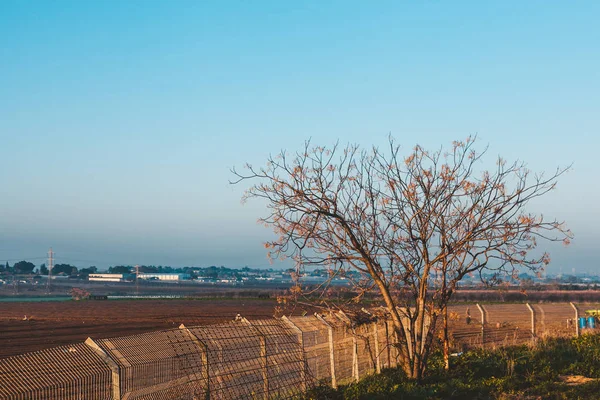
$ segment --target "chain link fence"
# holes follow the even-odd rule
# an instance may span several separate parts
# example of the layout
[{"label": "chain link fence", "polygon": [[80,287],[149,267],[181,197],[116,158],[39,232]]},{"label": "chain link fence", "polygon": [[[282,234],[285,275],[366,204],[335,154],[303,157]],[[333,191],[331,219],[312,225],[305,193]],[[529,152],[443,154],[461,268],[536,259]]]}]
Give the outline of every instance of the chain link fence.
[{"label": "chain link fence", "polygon": [[[340,312],[325,316],[321,315],[250,321],[242,317],[226,324],[177,328],[125,337],[95,340],[89,338],[83,343],[49,349],[0,360],[0,399],[20,400],[65,399],[73,400],[96,399],[116,400],[219,399],[293,399],[320,382],[336,387],[398,365],[399,356],[392,324],[384,319],[354,327],[345,314]],[[449,328],[453,348],[458,351],[478,347],[493,347],[535,342],[538,338],[578,335],[582,333],[577,320],[589,310],[600,309],[598,304],[549,303],[545,304],[463,304],[449,306]]]}]

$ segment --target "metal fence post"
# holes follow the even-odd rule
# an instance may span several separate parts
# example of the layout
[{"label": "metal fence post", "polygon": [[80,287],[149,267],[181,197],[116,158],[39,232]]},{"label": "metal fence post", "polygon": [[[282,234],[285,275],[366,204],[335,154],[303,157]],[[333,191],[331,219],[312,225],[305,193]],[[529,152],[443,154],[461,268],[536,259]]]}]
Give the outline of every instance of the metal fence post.
[{"label": "metal fence post", "polygon": [[378,327],[378,323],[376,320],[373,324],[374,330],[374,334],[375,342],[374,340],[375,354],[376,357],[375,362],[375,367],[376,373],[380,373],[381,371],[381,367],[379,349],[379,340]]},{"label": "metal fence post", "polygon": [[113,400],[121,400],[120,385],[120,374],[119,368],[117,364],[104,350],[89,337],[88,337],[85,344],[92,348],[106,363],[109,367],[111,371],[112,397]]},{"label": "metal fence post", "polygon": [[358,343],[356,331],[351,320],[344,312],[340,310],[334,315],[343,322],[347,324],[350,328],[345,330],[351,332],[352,338],[352,376],[357,383],[360,379],[359,375],[358,356]]},{"label": "metal fence post", "polygon": [[486,314],[484,308],[478,302],[476,305],[480,312],[481,316],[481,334],[482,344],[482,348],[485,348],[485,330],[486,318]]},{"label": "metal fence post", "polygon": [[209,370],[208,349],[207,345],[202,341],[194,334],[183,324],[179,325],[179,329],[183,330],[191,339],[200,350],[201,358],[203,366],[202,373],[202,379],[206,382],[205,395],[205,399],[210,400],[210,381]]},{"label": "metal fence post", "polygon": [[359,372],[358,359],[358,342],[353,329],[352,331],[352,336],[353,342],[352,340],[353,360],[353,375],[356,382],[360,380]]},{"label": "metal fence post", "polygon": [[336,389],[337,387],[336,377],[335,370],[334,344],[333,335],[333,327],[329,323],[325,321],[323,317],[315,313],[315,317],[321,321],[328,329],[329,346],[330,352],[330,360],[331,382],[332,388]]},{"label": "metal fence post", "polygon": [[334,315],[339,319],[346,324],[350,329],[346,328],[346,332],[350,332],[352,336],[352,377],[357,383],[359,380],[358,355],[358,343],[356,331],[352,321],[344,312],[340,310]]},{"label": "metal fence post", "polygon": [[578,338],[580,336],[579,319],[579,313],[577,308],[574,303],[571,302],[569,303],[574,310],[575,312],[575,319],[574,323],[575,327],[575,334]]},{"label": "metal fence post", "polygon": [[391,351],[390,342],[388,322],[386,318],[385,323],[385,329],[386,345],[388,361],[388,368],[391,368],[395,365],[392,365]]},{"label": "metal fence post", "polygon": [[526,305],[529,310],[531,314],[531,326],[532,342],[535,343],[536,339],[536,331],[535,327],[536,321],[536,317],[535,312],[532,306],[528,303],[526,303]]}]

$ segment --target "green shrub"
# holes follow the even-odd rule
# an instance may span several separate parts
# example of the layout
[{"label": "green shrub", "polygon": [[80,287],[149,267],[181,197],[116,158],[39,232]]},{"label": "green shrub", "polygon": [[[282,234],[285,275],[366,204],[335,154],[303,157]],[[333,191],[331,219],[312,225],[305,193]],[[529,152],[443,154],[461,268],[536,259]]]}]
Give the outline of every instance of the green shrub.
[{"label": "green shrub", "polygon": [[535,347],[523,346],[510,347],[496,350],[473,350],[451,359],[451,371],[444,371],[442,354],[436,350],[431,356],[427,375],[418,383],[408,379],[401,369],[391,369],[336,390],[326,387],[319,387],[307,394],[307,399],[353,400],[358,399],[490,399],[516,400],[541,398],[573,400],[580,399],[600,399],[600,380],[576,386],[568,386],[560,382],[559,375],[567,374],[580,375],[593,378],[600,378],[600,335],[584,335],[578,338],[541,340]]}]

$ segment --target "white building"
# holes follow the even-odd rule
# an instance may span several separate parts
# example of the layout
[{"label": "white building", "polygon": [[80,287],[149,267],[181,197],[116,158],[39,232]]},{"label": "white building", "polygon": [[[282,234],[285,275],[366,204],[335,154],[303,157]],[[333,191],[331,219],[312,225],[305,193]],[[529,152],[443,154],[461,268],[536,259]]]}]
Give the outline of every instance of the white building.
[{"label": "white building", "polygon": [[191,278],[190,274],[184,273],[140,273],[139,276],[140,279],[153,280],[169,281],[174,282],[172,281],[190,280]]},{"label": "white building", "polygon": [[114,282],[119,282],[130,281],[134,279],[134,275],[130,274],[119,274],[99,273],[95,273],[93,274],[89,274],[88,280],[91,281]]}]

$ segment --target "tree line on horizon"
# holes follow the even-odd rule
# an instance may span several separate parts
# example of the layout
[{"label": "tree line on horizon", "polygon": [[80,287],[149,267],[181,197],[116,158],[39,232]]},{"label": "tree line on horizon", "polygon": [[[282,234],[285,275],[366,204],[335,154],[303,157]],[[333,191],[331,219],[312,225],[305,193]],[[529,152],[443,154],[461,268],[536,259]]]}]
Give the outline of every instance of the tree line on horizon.
[{"label": "tree line on horizon", "polygon": [[[32,274],[41,275],[48,275],[49,271],[45,263],[41,264],[37,269],[35,263],[23,260],[18,262],[17,262],[12,266],[7,262],[4,264],[0,264],[0,274],[23,274],[28,275]],[[91,273],[95,273],[98,271],[97,267],[93,266],[85,268],[78,268],[72,265],[63,263],[58,263],[52,269],[52,274],[57,275],[61,274],[66,275],[88,275]]]},{"label": "tree line on horizon", "polygon": [[[195,267],[176,267],[157,265],[139,265],[139,273],[187,273],[194,277],[200,276],[209,278],[240,277],[249,273],[264,275],[274,271],[272,268],[266,269],[243,267],[244,268],[231,268],[223,266]],[[49,275],[49,270],[44,262],[38,267],[30,261],[23,260],[10,265],[8,261],[4,264],[0,264],[0,274],[8,275],[15,274],[29,275],[33,274],[40,275]],[[72,276],[76,275],[81,276],[86,276],[90,274],[105,272],[99,270],[96,266],[92,266],[84,268],[79,268],[73,265],[66,263],[58,263],[52,269],[52,275],[59,275],[59,274]],[[106,271],[107,273],[122,274],[135,273],[135,266],[129,265],[118,265],[109,267]]]}]

